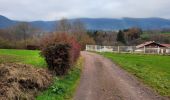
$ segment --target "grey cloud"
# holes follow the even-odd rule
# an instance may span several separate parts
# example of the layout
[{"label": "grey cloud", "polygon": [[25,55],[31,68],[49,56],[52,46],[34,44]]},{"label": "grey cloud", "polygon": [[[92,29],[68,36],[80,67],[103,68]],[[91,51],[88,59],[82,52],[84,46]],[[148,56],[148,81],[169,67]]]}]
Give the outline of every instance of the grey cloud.
[{"label": "grey cloud", "polygon": [[169,8],[170,4],[170,0],[119,0],[0,0],[0,14],[16,20],[52,20],[59,19],[63,17],[72,18],[86,17],[93,18],[99,18],[103,17],[110,18],[133,17],[140,17],[138,18],[147,17],[159,17],[166,18],[170,19],[170,13]]}]

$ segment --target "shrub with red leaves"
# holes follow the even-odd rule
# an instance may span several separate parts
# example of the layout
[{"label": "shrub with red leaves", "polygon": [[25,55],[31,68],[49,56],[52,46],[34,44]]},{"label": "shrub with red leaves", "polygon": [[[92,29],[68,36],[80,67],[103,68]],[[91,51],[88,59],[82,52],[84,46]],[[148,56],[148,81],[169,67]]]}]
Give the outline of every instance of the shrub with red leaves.
[{"label": "shrub with red leaves", "polygon": [[49,69],[54,71],[56,75],[63,75],[67,73],[71,66],[75,63],[78,58],[80,54],[80,46],[77,42],[76,39],[64,33],[63,34],[59,33],[55,33],[57,34],[53,34],[43,37],[43,38],[41,42],[41,48],[42,54],[45,58],[46,62],[47,62],[48,66]]},{"label": "shrub with red leaves", "polygon": [[75,38],[72,37],[70,40],[71,48],[72,46],[71,51],[71,58],[72,56],[71,60],[73,61],[71,61],[74,65],[74,61],[75,63],[78,58],[80,54],[80,46],[75,39]]}]

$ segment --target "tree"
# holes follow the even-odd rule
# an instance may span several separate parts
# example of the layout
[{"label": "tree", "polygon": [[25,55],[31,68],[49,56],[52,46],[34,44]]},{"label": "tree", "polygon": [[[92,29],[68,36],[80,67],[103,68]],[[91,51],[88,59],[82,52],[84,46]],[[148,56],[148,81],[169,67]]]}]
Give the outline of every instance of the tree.
[{"label": "tree", "polygon": [[57,32],[55,33],[63,33],[68,34],[76,39],[81,46],[81,49],[84,50],[87,43],[88,44],[95,44],[94,40],[87,34],[86,28],[84,24],[84,23],[79,20],[78,19],[71,22],[70,23],[67,19],[63,19],[61,20],[60,20],[57,26],[56,30]]},{"label": "tree", "polygon": [[64,18],[60,20],[57,24],[56,31],[62,33],[71,33],[71,23],[68,23],[70,22],[66,19]]},{"label": "tree", "polygon": [[134,28],[128,28],[130,29],[123,30],[124,36],[127,44],[132,45],[132,42],[135,41],[141,37],[139,36],[143,33],[141,29],[133,27]]},{"label": "tree", "polygon": [[0,29],[0,37],[7,40],[12,40],[13,39],[13,35],[10,33],[11,32],[6,29]]},{"label": "tree", "polygon": [[80,39],[83,38],[85,34],[87,34],[86,28],[84,24],[85,23],[83,23],[79,20],[78,19],[76,20],[72,23],[72,31],[73,35],[77,40],[78,41],[82,40]]},{"label": "tree", "polygon": [[79,42],[81,46],[81,49],[84,50],[87,44],[88,45],[94,45],[95,43],[94,39],[88,35],[86,34],[85,33]]},{"label": "tree", "polygon": [[146,33],[143,33],[145,34],[140,35],[140,37],[143,41],[144,40],[148,41],[150,37],[150,35]]},{"label": "tree", "polygon": [[120,30],[117,35],[117,41],[122,43],[125,44],[126,44],[126,39],[125,41],[124,33]]},{"label": "tree", "polygon": [[98,31],[100,30],[96,31],[91,31],[93,30],[89,31],[88,30],[88,35],[93,38],[96,44],[99,45],[116,45],[117,43],[116,39],[117,35],[116,37],[117,33],[113,31]]},{"label": "tree", "polygon": [[15,39],[15,41],[20,41],[18,40],[22,41],[23,39],[24,43],[25,48],[27,45],[27,39],[31,37],[31,35],[32,37],[35,32],[35,28],[32,27],[29,23],[25,22],[21,22],[17,24],[18,25],[13,26],[11,31],[14,35]]},{"label": "tree", "polygon": [[81,49],[84,50],[87,44],[95,44],[95,42],[92,37],[90,37],[87,33],[86,27],[85,27],[84,23],[77,19],[78,20],[75,20],[72,24],[72,33],[74,34],[72,34],[77,40],[80,44],[81,45]]}]

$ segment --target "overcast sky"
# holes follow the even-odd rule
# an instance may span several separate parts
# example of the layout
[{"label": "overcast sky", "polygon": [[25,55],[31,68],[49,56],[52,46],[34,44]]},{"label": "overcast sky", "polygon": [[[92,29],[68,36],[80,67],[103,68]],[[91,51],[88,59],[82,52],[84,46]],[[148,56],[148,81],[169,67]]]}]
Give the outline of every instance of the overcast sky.
[{"label": "overcast sky", "polygon": [[69,18],[98,18],[112,18],[133,17],[138,18],[153,17],[157,17],[166,18],[170,19],[170,0],[0,0],[0,15],[3,15],[11,19],[20,20],[34,21],[35,20],[54,20],[64,18],[62,17]]}]

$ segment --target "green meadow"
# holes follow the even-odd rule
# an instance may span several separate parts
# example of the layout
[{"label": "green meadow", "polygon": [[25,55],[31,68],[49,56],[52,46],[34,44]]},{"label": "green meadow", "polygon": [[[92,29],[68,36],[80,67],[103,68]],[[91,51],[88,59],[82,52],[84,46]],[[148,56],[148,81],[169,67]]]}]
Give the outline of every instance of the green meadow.
[{"label": "green meadow", "polygon": [[0,49],[0,63],[19,63],[28,64],[32,65],[36,67],[46,67],[47,65],[44,59],[40,54],[40,51],[36,50],[23,50],[7,49]]},{"label": "green meadow", "polygon": [[170,96],[170,56],[155,55],[131,54],[126,54],[110,53],[104,52],[106,53],[99,53],[102,55],[110,59],[118,65],[122,67],[124,69],[136,76],[139,80],[143,82],[154,89],[156,91],[162,95],[166,96]]}]

